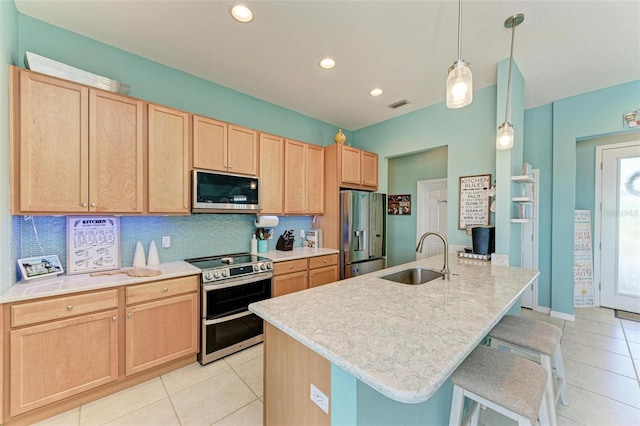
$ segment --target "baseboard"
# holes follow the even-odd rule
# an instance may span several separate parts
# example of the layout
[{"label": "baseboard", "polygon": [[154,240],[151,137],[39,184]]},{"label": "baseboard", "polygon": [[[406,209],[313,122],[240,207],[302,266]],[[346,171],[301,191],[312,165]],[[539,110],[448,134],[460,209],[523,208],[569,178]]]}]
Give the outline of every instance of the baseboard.
[{"label": "baseboard", "polygon": [[575,315],[573,314],[568,314],[561,312],[555,311],[551,311],[550,314],[551,317],[557,318],[574,322],[575,320]]},{"label": "baseboard", "polygon": [[551,309],[547,307],[541,306],[537,306],[534,310],[537,312],[543,313],[549,315],[551,311]]}]

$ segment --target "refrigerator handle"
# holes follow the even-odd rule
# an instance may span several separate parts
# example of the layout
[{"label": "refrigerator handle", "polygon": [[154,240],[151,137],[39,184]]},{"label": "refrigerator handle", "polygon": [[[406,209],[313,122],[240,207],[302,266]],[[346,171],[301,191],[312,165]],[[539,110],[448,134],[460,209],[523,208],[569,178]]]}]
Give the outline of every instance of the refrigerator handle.
[{"label": "refrigerator handle", "polygon": [[364,230],[359,230],[354,232],[355,235],[357,239],[357,246],[355,250],[356,251],[366,251],[367,249],[367,244],[366,231]]}]

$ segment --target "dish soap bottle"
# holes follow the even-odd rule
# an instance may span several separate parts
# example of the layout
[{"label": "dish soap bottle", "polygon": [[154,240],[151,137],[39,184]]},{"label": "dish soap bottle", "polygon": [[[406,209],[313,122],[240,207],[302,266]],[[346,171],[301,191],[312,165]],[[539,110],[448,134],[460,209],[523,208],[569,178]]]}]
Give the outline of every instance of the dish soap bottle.
[{"label": "dish soap bottle", "polygon": [[250,253],[253,254],[257,254],[257,240],[255,234],[252,237],[251,242],[251,246]]}]

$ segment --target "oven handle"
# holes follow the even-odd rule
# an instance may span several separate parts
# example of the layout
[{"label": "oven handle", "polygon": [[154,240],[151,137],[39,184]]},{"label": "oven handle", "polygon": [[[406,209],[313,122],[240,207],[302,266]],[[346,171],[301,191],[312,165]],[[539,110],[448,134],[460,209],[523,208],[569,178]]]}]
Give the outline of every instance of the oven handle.
[{"label": "oven handle", "polygon": [[235,314],[212,320],[205,320],[204,323],[205,326],[210,325],[216,324],[232,320],[246,316],[250,315],[253,313],[250,311],[246,311]]},{"label": "oven handle", "polygon": [[232,287],[246,284],[272,278],[273,276],[273,272],[266,272],[264,273],[256,274],[243,277],[233,278],[227,280],[210,283],[203,283],[204,291],[210,291]]}]

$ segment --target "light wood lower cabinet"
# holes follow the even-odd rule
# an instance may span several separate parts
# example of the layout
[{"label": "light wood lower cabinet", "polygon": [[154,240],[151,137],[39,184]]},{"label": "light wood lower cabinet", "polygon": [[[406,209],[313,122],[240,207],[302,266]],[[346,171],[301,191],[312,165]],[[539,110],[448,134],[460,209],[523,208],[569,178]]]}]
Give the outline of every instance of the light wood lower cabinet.
[{"label": "light wood lower cabinet", "polygon": [[199,276],[188,276],[89,292],[85,292],[3,305],[3,356],[3,424],[28,424],[88,402],[195,361],[198,345],[199,319]]},{"label": "light wood lower cabinet", "polygon": [[333,254],[301,259],[274,263],[274,275],[272,296],[275,297],[294,292],[338,281],[338,254]]},{"label": "light wood lower cabinet", "polygon": [[198,351],[198,298],[196,293],[184,295],[141,304],[126,308],[126,375],[130,375]]},{"label": "light wood lower cabinet", "polygon": [[10,402],[9,415],[14,416],[117,380],[118,376],[118,310],[111,310],[104,312],[86,315],[69,319],[22,328],[9,333],[10,357],[9,397]]}]

